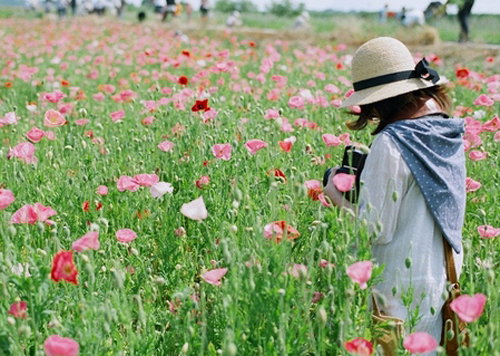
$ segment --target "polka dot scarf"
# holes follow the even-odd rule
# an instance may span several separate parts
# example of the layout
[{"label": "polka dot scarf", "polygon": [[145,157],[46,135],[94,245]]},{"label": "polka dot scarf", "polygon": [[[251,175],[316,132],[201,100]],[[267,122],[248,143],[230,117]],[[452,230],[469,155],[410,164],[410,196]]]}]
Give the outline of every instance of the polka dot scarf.
[{"label": "polka dot scarf", "polygon": [[443,234],[452,247],[459,254],[461,250],[462,230],[465,208],[465,181],[466,177],[464,148],[462,137],[464,130],[463,120],[456,118],[445,119],[441,116],[427,116],[422,118],[398,121],[385,127],[381,133],[389,135],[400,151],[405,161],[408,165],[414,177],[435,220],[441,229]]}]

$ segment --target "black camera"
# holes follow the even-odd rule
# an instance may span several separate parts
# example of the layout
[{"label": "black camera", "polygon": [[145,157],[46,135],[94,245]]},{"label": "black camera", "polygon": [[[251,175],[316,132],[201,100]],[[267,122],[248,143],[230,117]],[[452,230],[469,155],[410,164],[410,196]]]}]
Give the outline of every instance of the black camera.
[{"label": "black camera", "polygon": [[[336,174],[341,173],[351,174],[356,176],[355,184],[351,190],[344,193],[345,198],[352,203],[356,203],[357,202],[360,190],[360,176],[362,171],[364,167],[365,161],[368,154],[362,151],[358,146],[353,145],[349,145],[345,148],[342,161],[342,165],[336,170]],[[329,178],[334,168],[329,168],[325,173],[323,179],[323,186],[325,187],[328,183]]]}]

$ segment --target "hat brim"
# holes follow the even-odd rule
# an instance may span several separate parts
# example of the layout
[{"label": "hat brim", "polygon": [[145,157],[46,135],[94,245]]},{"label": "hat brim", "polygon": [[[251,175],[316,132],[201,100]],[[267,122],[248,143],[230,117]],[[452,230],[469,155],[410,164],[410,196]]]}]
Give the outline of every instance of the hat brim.
[{"label": "hat brim", "polygon": [[447,77],[440,77],[440,80],[434,84],[430,81],[418,78],[413,78],[381,85],[361,90],[354,93],[344,100],[340,108],[350,107],[356,105],[364,105],[373,103],[404,94],[415,91],[441,85],[448,83]]}]

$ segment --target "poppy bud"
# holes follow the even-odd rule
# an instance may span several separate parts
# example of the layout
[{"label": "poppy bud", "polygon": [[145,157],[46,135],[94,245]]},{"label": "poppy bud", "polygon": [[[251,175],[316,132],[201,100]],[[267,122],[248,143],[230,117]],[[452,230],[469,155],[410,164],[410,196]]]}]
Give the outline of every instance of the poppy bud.
[{"label": "poppy bud", "polygon": [[12,225],[11,224],[8,228],[8,232],[10,236],[10,237],[14,237],[15,236],[17,232],[16,228]]},{"label": "poppy bud", "polygon": [[412,259],[409,257],[408,256],[405,260],[405,265],[407,269],[410,269],[412,264]]},{"label": "poppy bud", "polygon": [[232,342],[228,343],[225,350],[227,355],[231,356],[235,356],[237,353],[237,349],[236,345]]},{"label": "poppy bud", "polygon": [[318,311],[318,319],[323,327],[324,326],[325,326],[327,322],[328,317],[327,316],[326,309],[322,306],[321,305]]},{"label": "poppy bud", "polygon": [[38,221],[36,226],[37,230],[37,231],[39,234],[43,234],[45,230],[45,224],[43,222],[39,221]]},{"label": "poppy bud", "polygon": [[181,353],[186,354],[187,354],[187,353],[189,349],[189,345],[187,342],[182,346]]}]

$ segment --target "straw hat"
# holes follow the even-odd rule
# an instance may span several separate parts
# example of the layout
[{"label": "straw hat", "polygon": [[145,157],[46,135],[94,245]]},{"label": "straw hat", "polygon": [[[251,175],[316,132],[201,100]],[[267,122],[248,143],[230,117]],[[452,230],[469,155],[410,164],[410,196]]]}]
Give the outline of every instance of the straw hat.
[{"label": "straw hat", "polygon": [[352,79],[355,92],[343,102],[341,107],[348,107],[354,105],[362,105],[376,102],[410,92],[447,83],[447,79],[438,75],[436,71],[429,67],[429,64],[425,58],[415,65],[413,57],[407,47],[401,41],[388,37],[380,37],[371,40],[359,47],[352,60]]}]

